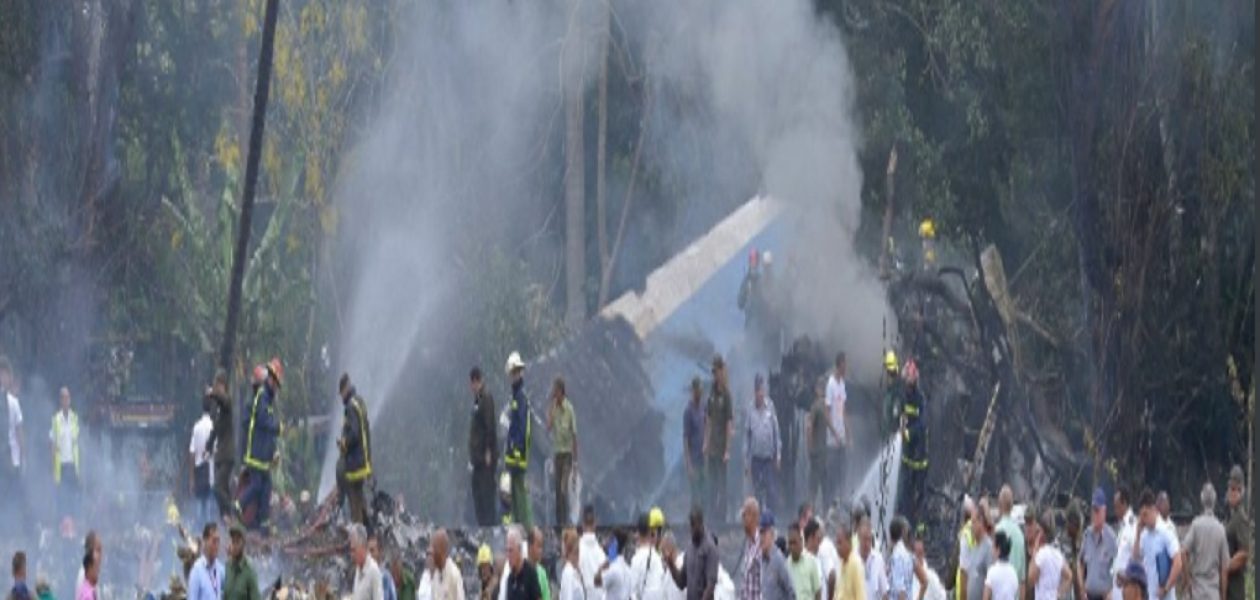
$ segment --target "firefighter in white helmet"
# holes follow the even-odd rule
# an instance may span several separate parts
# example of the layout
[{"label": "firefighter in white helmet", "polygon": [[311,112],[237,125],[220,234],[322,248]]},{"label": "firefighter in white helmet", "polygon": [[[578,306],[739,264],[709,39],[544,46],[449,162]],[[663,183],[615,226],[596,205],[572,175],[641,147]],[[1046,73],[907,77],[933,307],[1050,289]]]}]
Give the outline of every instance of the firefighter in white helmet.
[{"label": "firefighter in white helmet", "polygon": [[511,381],[511,398],[509,402],[509,423],[504,461],[511,480],[511,516],[513,522],[522,525],[527,532],[533,525],[526,480],[530,448],[531,428],[530,406],[524,390],[523,372],[526,366],[518,352],[511,352],[504,367]]}]

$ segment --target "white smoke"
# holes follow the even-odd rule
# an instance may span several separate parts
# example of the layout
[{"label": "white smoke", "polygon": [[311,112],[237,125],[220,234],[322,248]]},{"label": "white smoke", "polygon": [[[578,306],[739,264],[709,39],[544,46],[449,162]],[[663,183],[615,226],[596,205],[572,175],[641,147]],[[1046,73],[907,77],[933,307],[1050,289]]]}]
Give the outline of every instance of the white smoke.
[{"label": "white smoke", "polygon": [[[373,415],[403,391],[396,388],[418,344],[459,331],[460,283],[456,249],[472,244],[509,246],[545,224],[557,201],[556,178],[563,168],[563,152],[547,152],[563,138],[562,90],[573,81],[594,89],[601,2],[546,0],[539,2],[424,3],[398,22],[399,46],[390,73],[389,94],[339,180],[339,201],[347,220],[342,238],[355,280],[344,282],[349,300],[339,354],[351,374],[381,402],[370,403]],[[612,22],[618,44],[609,60],[613,68],[639,70],[652,95],[644,166],[688,195],[678,202],[719,202],[728,211],[759,190],[789,202],[792,227],[786,252],[796,266],[789,288],[796,331],[811,332],[850,349],[851,369],[876,371],[881,342],[880,318],[886,311],[883,291],[854,252],[852,240],[860,217],[861,174],[855,157],[860,140],[851,120],[853,80],[838,30],[816,14],[808,0],[631,0],[612,3]],[[435,360],[449,360],[452,379],[468,366],[434,352]],[[330,450],[320,494],[330,488],[333,462]]]}]

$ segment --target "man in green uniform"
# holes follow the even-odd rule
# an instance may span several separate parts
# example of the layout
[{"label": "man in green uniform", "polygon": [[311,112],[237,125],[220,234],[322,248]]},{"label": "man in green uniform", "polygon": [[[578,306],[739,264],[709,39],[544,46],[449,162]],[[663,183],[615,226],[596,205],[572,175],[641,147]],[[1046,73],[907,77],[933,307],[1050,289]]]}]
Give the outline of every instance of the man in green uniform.
[{"label": "man in green uniform", "polygon": [[553,402],[548,412],[547,426],[552,435],[554,472],[555,478],[555,495],[556,525],[561,527],[571,525],[569,517],[570,509],[569,486],[572,470],[577,463],[576,421],[571,402],[567,399],[565,383],[563,377],[556,377],[553,383],[552,394]]},{"label": "man in green uniform", "polygon": [[245,530],[238,524],[234,524],[230,530],[229,559],[226,570],[225,582],[223,590],[223,600],[261,600],[257,577],[245,554]]},{"label": "man in green uniform", "polygon": [[1227,496],[1227,502],[1230,514],[1226,529],[1226,534],[1230,558],[1227,569],[1228,575],[1227,600],[1242,600],[1246,595],[1246,569],[1251,547],[1252,526],[1245,510],[1244,497],[1245,481],[1244,472],[1240,466],[1234,465],[1230,472]]},{"label": "man in green uniform", "polygon": [[712,362],[713,382],[706,409],[707,425],[703,449],[706,465],[706,479],[709,486],[709,506],[707,512],[717,524],[724,523],[727,516],[727,470],[730,457],[730,449],[729,444],[733,430],[733,409],[724,360],[720,355],[716,355]]}]

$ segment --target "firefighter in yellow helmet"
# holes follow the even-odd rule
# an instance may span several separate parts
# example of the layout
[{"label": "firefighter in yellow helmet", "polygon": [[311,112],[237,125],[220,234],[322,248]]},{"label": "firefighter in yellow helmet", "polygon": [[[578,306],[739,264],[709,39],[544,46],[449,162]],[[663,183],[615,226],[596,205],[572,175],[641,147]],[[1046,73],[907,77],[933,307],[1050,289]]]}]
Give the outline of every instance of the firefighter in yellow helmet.
[{"label": "firefighter in yellow helmet", "polygon": [[343,373],[339,382],[339,391],[343,404],[344,413],[342,432],[338,442],[340,452],[342,479],[345,487],[342,491],[349,502],[351,518],[353,522],[367,526],[367,506],[364,489],[366,483],[372,475],[372,459],[370,425],[364,400],[359,396],[348,375]]},{"label": "firefighter in yellow helmet", "polygon": [[902,384],[900,374],[900,366],[895,352],[890,349],[885,352],[883,361],[884,373],[883,379],[885,388],[884,401],[884,408],[881,421],[881,432],[885,436],[895,430],[900,414],[900,400],[902,393]]},{"label": "firefighter in yellow helmet", "polygon": [[936,262],[936,252],[935,247],[936,229],[934,221],[930,218],[922,220],[919,226],[919,235],[921,239],[923,256],[923,265],[924,269],[930,269],[934,267]]}]

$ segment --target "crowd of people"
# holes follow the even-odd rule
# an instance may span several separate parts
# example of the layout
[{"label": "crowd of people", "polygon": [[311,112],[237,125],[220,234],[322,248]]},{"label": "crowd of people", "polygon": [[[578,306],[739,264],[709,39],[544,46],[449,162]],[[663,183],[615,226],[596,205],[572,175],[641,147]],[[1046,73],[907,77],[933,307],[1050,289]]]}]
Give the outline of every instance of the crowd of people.
[{"label": "crowd of people", "polygon": [[[544,565],[545,532],[540,528],[508,525],[503,553],[497,558],[486,545],[477,554],[475,596],[483,600],[650,600],[1103,600],[1217,600],[1245,599],[1251,525],[1242,502],[1245,485],[1241,469],[1235,466],[1229,477],[1226,498],[1227,522],[1218,520],[1216,487],[1206,482],[1200,493],[1201,512],[1180,535],[1171,520],[1166,495],[1144,490],[1134,502],[1127,489],[1093,491],[1087,520],[1075,504],[1064,510],[1018,504],[1009,485],[992,498],[964,499],[954,572],[944,579],[927,559],[923,527],[914,527],[902,515],[893,518],[885,533],[886,549],[866,508],[860,505],[847,515],[818,516],[807,503],[785,527],[753,495],[745,499],[739,514],[744,537],[735,562],[724,565],[719,554],[717,533],[706,525],[704,508],[694,507],[689,516],[690,545],[679,545],[659,508],[642,515],[636,529],[614,528],[600,540],[592,506],[583,508],[581,530],[567,527],[560,532],[560,556],[555,565]],[[465,590],[454,584],[460,572],[444,550],[434,550],[414,597],[378,591],[379,568],[373,563],[361,533],[355,533],[352,554],[357,568],[354,600],[465,599]]]}]

